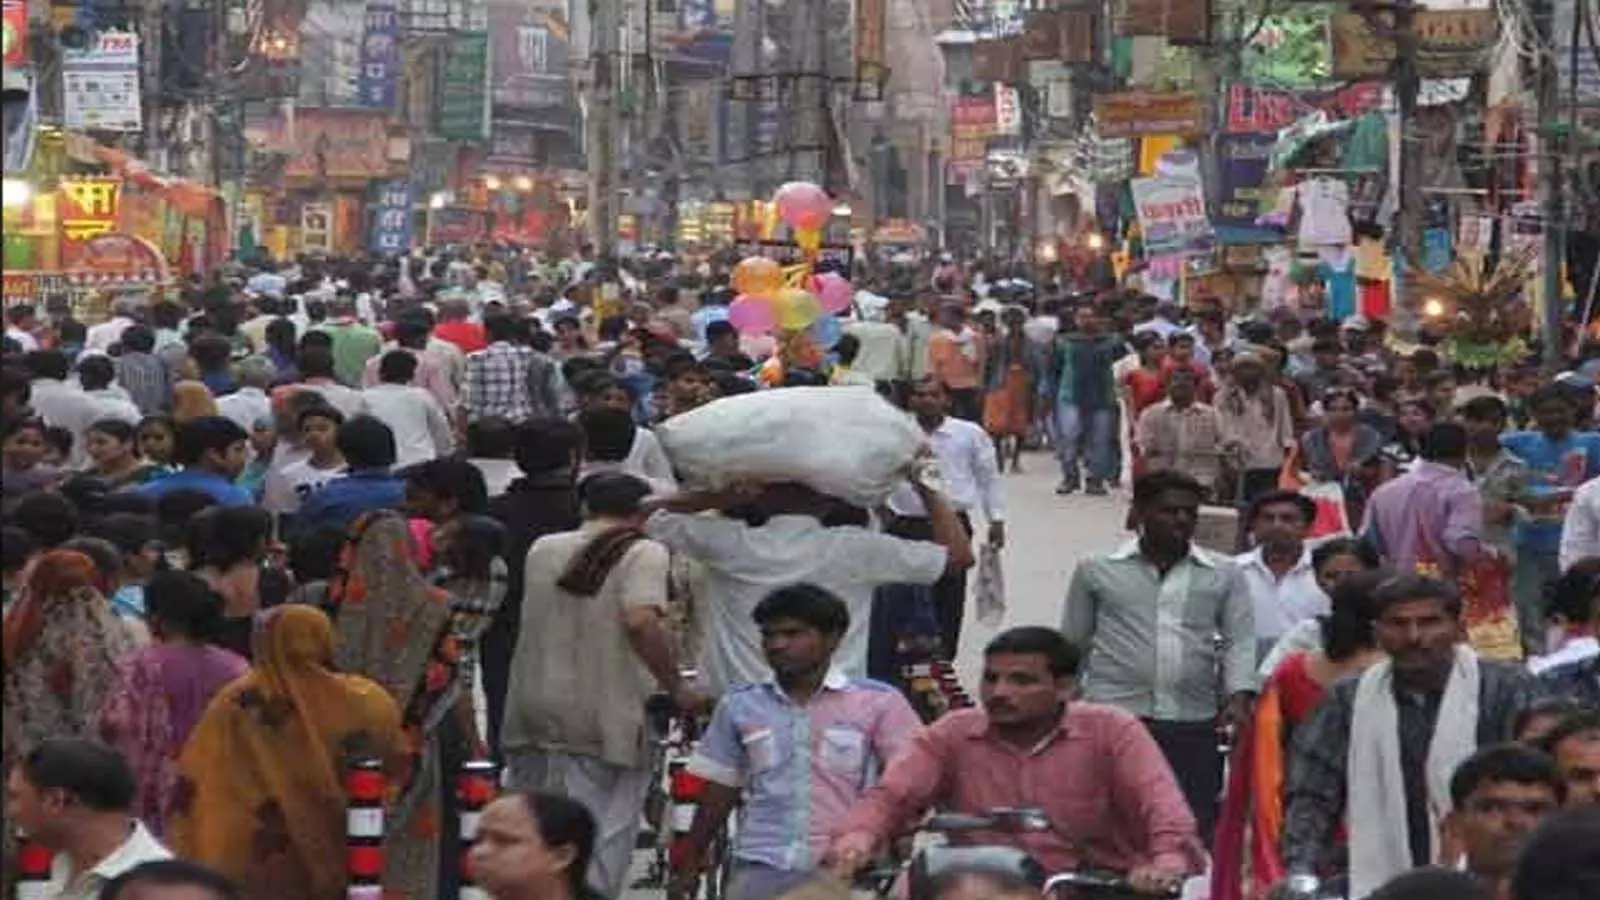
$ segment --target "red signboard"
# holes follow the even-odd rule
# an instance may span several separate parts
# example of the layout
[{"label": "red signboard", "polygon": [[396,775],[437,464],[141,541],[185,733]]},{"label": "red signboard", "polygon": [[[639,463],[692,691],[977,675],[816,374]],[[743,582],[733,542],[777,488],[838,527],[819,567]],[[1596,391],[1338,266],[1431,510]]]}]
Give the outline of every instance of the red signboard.
[{"label": "red signboard", "polygon": [[115,230],[119,220],[122,179],[108,177],[75,177],[62,180],[57,189],[57,203],[62,267],[70,269],[79,267],[89,246],[94,240]]},{"label": "red signboard", "polygon": [[1329,91],[1288,92],[1235,83],[1228,87],[1225,132],[1230,133],[1262,133],[1282,130],[1310,113],[1320,110],[1327,112],[1334,119],[1354,118],[1379,108],[1382,102],[1382,85],[1375,82],[1360,82]]},{"label": "red signboard", "polygon": [[3,66],[7,68],[22,67],[28,64],[28,43],[27,4],[21,0],[4,0],[0,10],[3,15],[3,31],[0,31],[0,49],[3,49]]}]

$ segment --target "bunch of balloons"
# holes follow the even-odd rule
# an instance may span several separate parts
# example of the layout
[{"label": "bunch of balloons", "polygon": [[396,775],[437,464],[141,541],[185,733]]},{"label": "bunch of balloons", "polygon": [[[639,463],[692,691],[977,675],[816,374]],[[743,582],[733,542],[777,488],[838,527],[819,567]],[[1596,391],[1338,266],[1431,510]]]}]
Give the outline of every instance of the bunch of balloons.
[{"label": "bunch of balloons", "polygon": [[812,263],[821,244],[821,232],[832,212],[833,202],[822,188],[809,182],[790,182],[779,188],[773,198],[780,217],[789,226],[806,261],[787,267],[765,257],[749,257],[738,263],[732,274],[732,285],[737,295],[729,311],[729,320],[742,334],[751,335],[779,332],[790,334],[810,329],[821,346],[831,346],[842,329],[835,316],[849,309],[855,292],[849,280],[834,271],[814,273]]}]

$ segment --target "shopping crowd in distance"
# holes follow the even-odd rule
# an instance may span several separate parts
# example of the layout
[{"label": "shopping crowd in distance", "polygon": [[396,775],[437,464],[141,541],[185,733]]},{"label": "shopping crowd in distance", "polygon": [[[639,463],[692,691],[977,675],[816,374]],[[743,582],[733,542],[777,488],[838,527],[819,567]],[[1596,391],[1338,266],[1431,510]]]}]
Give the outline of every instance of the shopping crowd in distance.
[{"label": "shopping crowd in distance", "polygon": [[[1082,291],[1055,273],[951,259],[853,273],[850,306],[803,334],[764,335],[730,321],[732,259],[554,260],[490,247],[388,260],[308,259],[227,270],[160,297],[119,293],[92,324],[57,302],[7,306],[1,376],[5,891],[27,900],[319,900],[380,896],[397,899],[591,900],[659,890],[673,897],[1043,898],[1043,877],[1097,871],[1126,896],[1412,900],[1592,900],[1600,895],[1600,346],[1574,323],[1559,374],[1529,355],[1472,368],[1431,324],[1409,343],[1374,318],[1331,319],[1319,300],[1263,311],[1249,297],[1191,297],[1182,307],[1122,288]],[[1056,505],[1099,511],[1126,499],[1126,543],[1079,548],[1056,627],[1003,627],[983,648],[969,704],[948,676],[972,602],[985,622],[1004,622],[1003,553],[1007,511],[1023,466],[1059,468]],[[348,775],[370,761],[382,784],[381,831],[359,836]],[[488,759],[502,791],[479,810],[457,776]],[[967,856],[905,839],[939,829]],[[933,812],[978,816],[978,826],[943,826]]]}]

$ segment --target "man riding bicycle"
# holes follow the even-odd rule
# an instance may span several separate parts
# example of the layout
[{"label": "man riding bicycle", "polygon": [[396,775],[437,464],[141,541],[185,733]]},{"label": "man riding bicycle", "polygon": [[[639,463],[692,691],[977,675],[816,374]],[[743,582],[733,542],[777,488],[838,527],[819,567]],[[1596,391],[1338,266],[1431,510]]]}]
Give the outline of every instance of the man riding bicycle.
[{"label": "man riding bicycle", "polygon": [[853,877],[887,841],[907,831],[929,809],[977,815],[998,808],[1036,808],[1049,817],[1050,829],[1022,835],[978,831],[951,837],[964,843],[1014,846],[1029,853],[1051,873],[1090,868],[1125,872],[1134,891],[1161,895],[1204,867],[1194,818],[1159,747],[1138,719],[1111,706],[1073,701],[1080,654],[1059,632],[1043,627],[1019,627],[1000,634],[986,648],[981,694],[982,708],[951,712],[917,735],[840,826],[830,852],[831,868],[842,877]]}]

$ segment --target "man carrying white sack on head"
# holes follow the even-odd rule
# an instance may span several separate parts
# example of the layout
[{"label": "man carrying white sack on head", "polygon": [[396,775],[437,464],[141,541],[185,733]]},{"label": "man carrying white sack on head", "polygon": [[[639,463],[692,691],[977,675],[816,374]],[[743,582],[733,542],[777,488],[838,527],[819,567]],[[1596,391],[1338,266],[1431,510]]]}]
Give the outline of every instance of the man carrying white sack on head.
[{"label": "man carrying white sack on head", "polygon": [[[722,491],[685,493],[650,502],[654,510],[644,528],[650,537],[699,560],[706,569],[702,669],[707,688],[718,695],[735,686],[772,679],[752,615],[756,605],[777,588],[809,582],[845,601],[850,613],[850,626],[834,657],[835,668],[847,677],[865,677],[873,590],[887,584],[932,585],[948,572],[965,570],[975,562],[969,538],[949,500],[912,475],[911,484],[928,511],[934,542],[910,541],[867,529],[865,511],[797,483],[731,487]],[[721,515],[697,515],[711,510]]]}]

